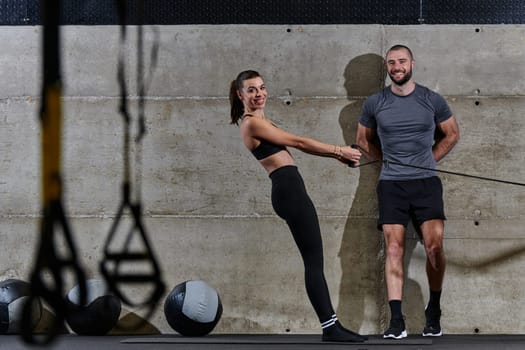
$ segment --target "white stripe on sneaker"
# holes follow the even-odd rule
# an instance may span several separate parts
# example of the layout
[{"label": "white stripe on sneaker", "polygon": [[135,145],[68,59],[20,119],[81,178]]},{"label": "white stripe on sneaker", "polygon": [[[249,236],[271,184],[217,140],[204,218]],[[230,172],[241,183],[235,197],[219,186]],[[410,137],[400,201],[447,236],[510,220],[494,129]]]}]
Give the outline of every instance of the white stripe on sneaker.
[{"label": "white stripe on sneaker", "polygon": [[397,337],[396,335],[391,333],[389,334],[384,334],[383,337],[385,339],[390,338],[397,339],[401,339],[407,337],[407,333],[406,330],[403,330]]},{"label": "white stripe on sneaker", "polygon": [[423,332],[422,335],[422,336],[427,337],[437,337],[442,336],[442,331],[438,332],[440,333],[433,333],[431,332],[427,333]]}]

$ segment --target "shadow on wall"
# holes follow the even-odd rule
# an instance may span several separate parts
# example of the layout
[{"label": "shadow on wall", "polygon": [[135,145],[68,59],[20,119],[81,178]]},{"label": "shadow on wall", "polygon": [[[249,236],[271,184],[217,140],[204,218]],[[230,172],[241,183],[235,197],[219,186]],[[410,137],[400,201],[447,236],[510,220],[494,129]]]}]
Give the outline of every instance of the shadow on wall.
[{"label": "shadow on wall", "polygon": [[[376,227],[377,217],[377,209],[376,186],[380,170],[378,166],[372,165],[359,168],[359,182],[344,230],[341,247],[339,254],[342,267],[342,277],[339,294],[338,317],[352,329],[364,332],[381,332],[389,320],[389,311],[386,300],[386,287],[384,281],[384,242]],[[344,73],[346,90],[350,103],[341,110],[339,121],[346,145],[355,143],[355,139],[359,115],[365,98],[385,87],[386,74],[383,57],[376,54],[365,54],[353,58],[347,66]],[[416,327],[421,327],[421,317],[409,314],[413,311],[422,313],[423,302],[420,288],[416,282],[408,280],[405,283],[405,295],[410,296],[408,306],[405,302],[404,311],[407,315],[407,328],[411,329],[411,322],[419,322]],[[405,272],[417,242],[412,240],[407,240],[405,259]]]}]

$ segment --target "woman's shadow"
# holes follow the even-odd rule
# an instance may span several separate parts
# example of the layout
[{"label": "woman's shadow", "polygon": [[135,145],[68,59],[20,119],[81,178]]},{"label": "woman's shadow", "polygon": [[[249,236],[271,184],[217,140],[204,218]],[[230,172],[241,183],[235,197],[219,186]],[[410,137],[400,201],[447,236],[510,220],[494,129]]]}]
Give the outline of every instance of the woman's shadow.
[{"label": "woman's shadow", "polygon": [[[359,181],[344,230],[339,256],[342,266],[342,279],[340,284],[339,301],[337,313],[344,323],[352,329],[365,333],[369,333],[384,330],[388,324],[389,315],[384,278],[384,241],[376,226],[377,212],[376,186],[380,171],[379,163],[359,168]],[[350,103],[343,108],[339,117],[339,123],[342,130],[345,143],[349,145],[355,143],[358,120],[362,106],[366,97],[384,88],[386,75],[383,57],[376,54],[365,54],[353,58],[347,66],[344,73],[347,96]],[[412,330],[416,327],[422,328],[424,320],[423,316],[423,300],[420,286],[414,281],[406,278],[405,282],[404,295],[410,295],[404,301],[404,311],[407,317],[407,330]],[[405,276],[408,276],[408,264],[418,241],[407,238],[405,250]],[[376,146],[380,147],[379,139]],[[363,156],[362,163],[366,162]]]}]

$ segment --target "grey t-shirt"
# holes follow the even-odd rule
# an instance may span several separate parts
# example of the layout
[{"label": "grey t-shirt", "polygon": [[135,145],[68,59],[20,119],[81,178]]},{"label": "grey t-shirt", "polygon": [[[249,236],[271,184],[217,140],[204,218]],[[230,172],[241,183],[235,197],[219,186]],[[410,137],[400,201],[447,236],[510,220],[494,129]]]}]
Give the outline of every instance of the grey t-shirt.
[{"label": "grey t-shirt", "polygon": [[[365,101],[360,116],[359,123],[368,128],[375,129],[380,139],[384,160],[434,169],[436,164],[432,154],[432,149],[436,124],[444,121],[452,116],[451,110],[443,97],[439,94],[423,86],[416,84],[415,90],[407,96],[398,96],[391,91],[390,86],[371,96]],[[400,165],[385,163],[382,168],[380,179],[385,180],[404,180],[425,178],[435,176],[435,171],[419,169]]]}]

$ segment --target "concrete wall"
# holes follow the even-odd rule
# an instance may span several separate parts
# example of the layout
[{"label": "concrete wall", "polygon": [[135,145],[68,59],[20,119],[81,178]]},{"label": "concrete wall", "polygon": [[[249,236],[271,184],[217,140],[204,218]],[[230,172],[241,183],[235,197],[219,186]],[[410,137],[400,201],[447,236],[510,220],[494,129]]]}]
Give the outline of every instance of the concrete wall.
[{"label": "concrete wall", "polygon": [[[509,180],[525,182],[524,148],[525,70],[525,26],[353,26],[171,26],[159,27],[159,59],[146,104],[148,134],[143,143],[142,192],[147,230],[160,260],[168,288],[188,279],[204,279],[219,290],[225,312],[215,331],[225,333],[319,333],[318,322],[304,292],[301,260],[285,223],[274,214],[270,202],[270,184],[266,174],[240,142],[237,127],[229,125],[228,85],[240,70],[251,68],[261,71],[271,94],[266,113],[282,128],[332,143],[349,144],[354,141],[358,114],[364,98],[386,84],[381,65],[385,50],[396,42],[410,45],[416,57],[415,80],[445,95],[458,120],[462,134],[461,142],[439,166],[443,169]],[[522,267],[525,263],[524,221],[525,193],[521,187],[443,174],[447,217],[445,245],[448,265],[443,297],[443,326],[445,333],[524,333],[525,295]],[[116,66],[118,50],[118,27],[63,27],[64,122],[63,169],[66,182],[64,201],[88,276],[99,279],[98,266],[104,242],[118,207],[122,174],[122,124],[118,109]],[[375,185],[378,173],[374,167],[350,169],[333,160],[311,156],[292,149],[319,214],[323,233],[327,278],[339,318],[350,327],[365,333],[381,333],[389,318],[383,279],[383,242],[375,228],[376,212]],[[2,86],[0,97],[1,180],[0,241],[4,248],[0,258],[0,278],[16,277],[26,279],[31,268],[37,242],[40,207],[39,132],[38,116],[40,85],[40,27],[3,27],[0,33]],[[420,333],[424,320],[423,309],[427,299],[424,250],[411,232],[408,236],[406,263],[407,269],[404,310],[409,333]],[[130,33],[128,64],[130,92],[135,95],[135,54],[133,29]],[[160,333],[172,332],[159,307],[150,322]],[[154,34],[146,29],[146,47],[151,48]],[[135,117],[136,98],[130,102]]]}]

